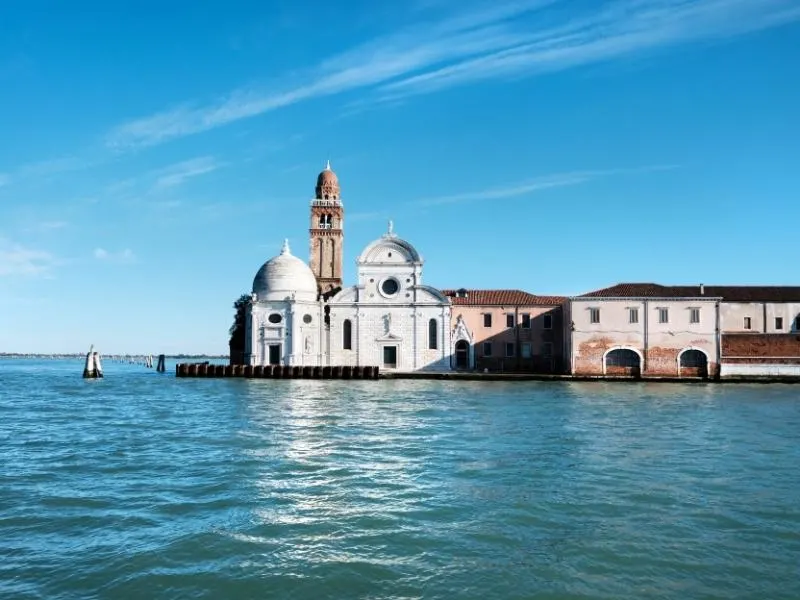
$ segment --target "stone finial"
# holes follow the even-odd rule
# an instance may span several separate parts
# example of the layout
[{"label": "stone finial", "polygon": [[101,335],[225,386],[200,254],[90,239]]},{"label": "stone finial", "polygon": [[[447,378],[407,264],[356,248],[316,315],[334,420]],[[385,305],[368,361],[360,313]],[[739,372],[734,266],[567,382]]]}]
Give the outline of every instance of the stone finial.
[{"label": "stone finial", "polygon": [[329,158],[326,162],[326,166],[325,169],[326,171],[330,171],[331,169],[330,161]]},{"label": "stone finial", "polygon": [[393,227],[393,222],[390,218],[390,220],[388,220],[387,235],[388,236],[394,236]]},{"label": "stone finial", "polygon": [[284,241],[281,251],[281,255],[291,255],[288,239],[289,238],[285,238]]}]

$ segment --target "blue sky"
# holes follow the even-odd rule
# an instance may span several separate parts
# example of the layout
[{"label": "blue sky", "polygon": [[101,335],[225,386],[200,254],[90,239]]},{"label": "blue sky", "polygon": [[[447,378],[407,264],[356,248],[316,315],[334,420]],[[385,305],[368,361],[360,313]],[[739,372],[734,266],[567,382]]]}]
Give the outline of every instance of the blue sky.
[{"label": "blue sky", "polygon": [[346,210],[345,277],[354,283],[356,255],[394,219],[396,232],[416,245],[426,259],[425,282],[440,287],[519,288],[541,294],[575,294],[623,281],[725,284],[796,284],[800,206],[800,7],[796,0],[397,0],[126,3],[33,1],[0,3],[0,351],[84,352],[92,342],[103,352],[226,352],[233,299],[250,288],[256,270],[288,238],[295,254],[308,260],[308,205],[317,175],[328,157],[339,176]]}]

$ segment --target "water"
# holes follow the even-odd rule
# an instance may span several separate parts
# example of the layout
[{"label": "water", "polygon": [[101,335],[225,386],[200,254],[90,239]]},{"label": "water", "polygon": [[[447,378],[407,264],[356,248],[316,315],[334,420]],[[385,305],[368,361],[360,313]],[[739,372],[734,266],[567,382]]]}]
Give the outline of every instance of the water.
[{"label": "water", "polygon": [[800,598],[800,387],[780,386],[565,383],[488,383],[175,379],[173,364],[164,375],[136,365],[105,364],[105,380],[83,381],[81,361],[0,361],[0,598],[501,598],[721,598]]}]

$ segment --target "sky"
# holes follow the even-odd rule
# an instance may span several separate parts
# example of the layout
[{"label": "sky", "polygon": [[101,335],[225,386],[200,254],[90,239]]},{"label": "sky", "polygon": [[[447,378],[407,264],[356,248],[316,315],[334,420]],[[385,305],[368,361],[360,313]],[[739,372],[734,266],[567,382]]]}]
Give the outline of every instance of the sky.
[{"label": "sky", "polygon": [[442,288],[515,288],[538,294],[574,295],[629,280],[669,284],[798,284],[800,244],[800,3],[796,0],[304,0],[130,2],[31,0],[0,5],[0,352],[85,352],[92,343],[103,353],[226,353],[233,300],[250,289],[256,270],[288,240],[294,254],[308,261],[309,200],[327,159],[339,177],[345,209],[345,284],[356,283],[355,257],[393,221],[395,233],[414,244],[425,260],[424,283]]}]

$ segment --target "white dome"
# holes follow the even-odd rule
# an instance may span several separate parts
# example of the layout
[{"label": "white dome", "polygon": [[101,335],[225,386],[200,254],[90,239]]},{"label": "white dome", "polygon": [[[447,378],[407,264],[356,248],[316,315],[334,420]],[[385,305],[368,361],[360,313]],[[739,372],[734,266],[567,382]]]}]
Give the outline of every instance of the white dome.
[{"label": "white dome", "polygon": [[370,243],[362,252],[357,261],[358,265],[388,265],[411,264],[422,264],[422,258],[413,245],[397,236],[393,231],[393,225],[390,220],[388,231],[380,238]]},{"label": "white dome", "polygon": [[291,254],[287,239],[280,254],[264,263],[255,276],[253,283],[252,292],[257,295],[257,301],[282,301],[293,297],[298,300],[313,301],[317,300],[317,282],[313,273],[306,263]]}]

